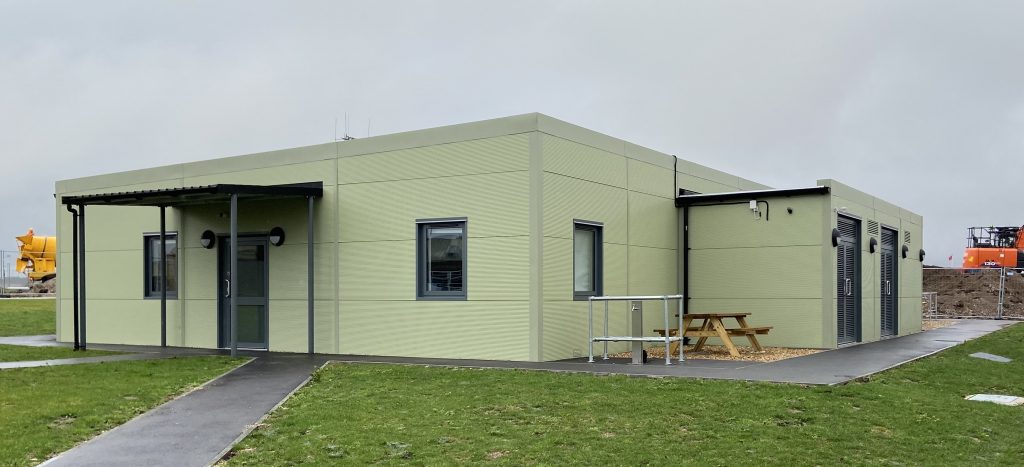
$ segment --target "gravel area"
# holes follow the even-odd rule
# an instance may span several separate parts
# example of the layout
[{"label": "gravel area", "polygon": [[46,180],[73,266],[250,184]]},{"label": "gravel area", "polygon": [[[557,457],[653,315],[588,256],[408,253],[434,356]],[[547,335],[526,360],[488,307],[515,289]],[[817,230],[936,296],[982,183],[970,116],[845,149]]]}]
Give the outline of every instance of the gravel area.
[{"label": "gravel area", "polygon": [[[770,362],[808,355],[823,351],[822,349],[806,349],[794,348],[764,347],[764,352],[758,352],[749,347],[743,346],[737,346],[741,356],[737,357],[730,355],[726,347],[719,345],[706,345],[698,352],[692,351],[693,345],[683,347],[686,358],[710,360],[746,361],[761,362]],[[664,348],[660,346],[647,349],[649,359],[664,358]],[[631,358],[631,352],[624,352],[609,356],[623,358]]]}]

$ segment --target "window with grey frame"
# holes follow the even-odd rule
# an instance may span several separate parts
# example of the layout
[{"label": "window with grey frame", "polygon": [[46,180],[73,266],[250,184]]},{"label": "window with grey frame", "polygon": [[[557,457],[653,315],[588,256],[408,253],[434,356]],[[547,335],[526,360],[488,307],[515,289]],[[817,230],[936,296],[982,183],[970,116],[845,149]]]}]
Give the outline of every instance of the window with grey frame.
[{"label": "window with grey frame", "polygon": [[[161,292],[161,280],[164,269],[162,265],[162,258],[160,252],[160,234],[146,234],[144,238],[144,298],[160,298]],[[165,236],[167,267],[167,298],[176,298],[178,285],[177,234],[168,232]]]},{"label": "window with grey frame", "polygon": [[574,225],[573,242],[573,295],[575,300],[584,300],[591,296],[600,296],[603,292],[603,287],[602,228],[601,224],[581,222],[576,221]]},{"label": "window with grey frame", "polygon": [[437,221],[418,221],[417,230],[417,297],[424,299],[465,299],[467,295],[466,278],[467,254],[467,220],[439,220]]}]

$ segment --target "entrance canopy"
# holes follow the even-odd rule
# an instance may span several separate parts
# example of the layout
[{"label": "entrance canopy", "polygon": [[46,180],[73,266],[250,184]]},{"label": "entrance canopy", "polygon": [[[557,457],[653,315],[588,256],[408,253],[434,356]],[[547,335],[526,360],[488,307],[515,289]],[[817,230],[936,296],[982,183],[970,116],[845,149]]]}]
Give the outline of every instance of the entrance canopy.
[{"label": "entrance canopy", "polygon": [[[166,208],[229,202],[230,206],[230,264],[228,272],[228,285],[233,272],[238,270],[238,200],[256,201],[305,198],[307,202],[307,323],[308,353],[313,354],[314,320],[314,270],[313,237],[314,199],[323,197],[323,182],[307,182],[302,183],[275,185],[254,185],[226,184],[67,196],[61,196],[61,202],[73,216],[73,293],[74,341],[76,350],[86,348],[86,299],[85,206],[147,206],[160,208],[160,244],[162,271],[160,284],[161,314],[161,346],[166,346],[166,303],[167,295]],[[230,346],[233,357],[237,353],[238,327],[236,297],[229,291],[238,287],[227,286],[230,306]]]},{"label": "entrance canopy", "polygon": [[276,185],[254,185],[220,184],[190,187],[148,190],[69,196],[62,196],[61,201],[63,205],[105,205],[128,206],[181,206],[206,204],[229,201],[232,195],[237,195],[238,199],[247,200],[259,200],[289,198],[322,197],[323,193],[322,182],[309,182],[303,183]]}]

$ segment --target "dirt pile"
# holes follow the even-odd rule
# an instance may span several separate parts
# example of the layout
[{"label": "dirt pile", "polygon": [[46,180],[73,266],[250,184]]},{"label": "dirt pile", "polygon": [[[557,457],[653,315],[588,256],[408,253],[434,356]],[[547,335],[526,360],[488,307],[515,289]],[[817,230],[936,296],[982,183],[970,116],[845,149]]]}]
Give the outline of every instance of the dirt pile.
[{"label": "dirt pile", "polygon": [[34,282],[30,284],[29,292],[34,293],[47,294],[56,292],[56,278],[51,278],[44,281],[40,281]]},{"label": "dirt pile", "polygon": [[[971,270],[945,268],[923,269],[922,292],[935,292],[937,296],[937,310],[939,315],[954,317],[996,317],[998,309],[1000,290],[1000,273],[999,269]],[[1003,308],[1003,317],[1024,318],[1024,275],[1018,270],[1008,270],[1005,279],[1005,294]]]}]

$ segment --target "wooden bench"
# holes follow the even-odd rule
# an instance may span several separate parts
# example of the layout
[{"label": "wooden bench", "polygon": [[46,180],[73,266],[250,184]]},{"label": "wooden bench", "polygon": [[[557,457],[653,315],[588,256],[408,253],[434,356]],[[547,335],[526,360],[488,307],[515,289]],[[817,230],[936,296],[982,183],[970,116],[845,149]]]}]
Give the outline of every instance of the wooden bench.
[{"label": "wooden bench", "polygon": [[[719,337],[732,355],[738,357],[739,353],[732,341],[731,336],[746,336],[753,348],[757,351],[764,351],[757,339],[756,334],[766,335],[773,328],[770,326],[752,327],[747,324],[745,319],[750,313],[703,313],[701,314],[684,314],[684,337],[695,337],[699,339],[692,350],[699,351],[704,345],[709,337]],[[678,329],[656,329],[653,331],[664,337],[666,333],[670,336],[678,335]],[[734,318],[740,327],[727,328],[723,322],[723,318]],[[679,351],[680,343],[676,341],[669,350],[673,353]],[[703,321],[700,326],[690,326],[694,319]]]}]

